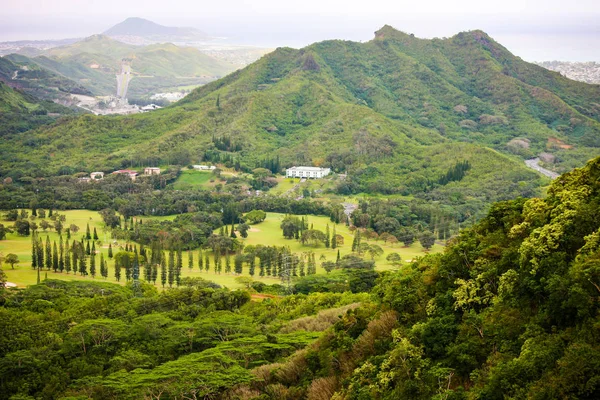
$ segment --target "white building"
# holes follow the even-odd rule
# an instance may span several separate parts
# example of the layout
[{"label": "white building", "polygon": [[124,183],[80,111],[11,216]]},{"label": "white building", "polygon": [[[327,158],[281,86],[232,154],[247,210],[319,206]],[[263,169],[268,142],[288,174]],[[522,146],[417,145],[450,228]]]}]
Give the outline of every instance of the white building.
[{"label": "white building", "polygon": [[99,180],[104,178],[104,172],[93,172],[90,174],[90,178],[92,179]]},{"label": "white building", "polygon": [[193,165],[193,168],[196,170],[214,170],[217,168],[213,165],[209,166],[205,165]]},{"label": "white building", "polygon": [[145,168],[144,169],[144,175],[160,175],[161,172],[160,168],[154,167],[147,167]]},{"label": "white building", "polygon": [[330,174],[331,171],[330,168],[312,167],[302,166],[298,167],[294,167],[286,169],[286,177],[293,178],[312,178],[317,179],[322,178]]}]

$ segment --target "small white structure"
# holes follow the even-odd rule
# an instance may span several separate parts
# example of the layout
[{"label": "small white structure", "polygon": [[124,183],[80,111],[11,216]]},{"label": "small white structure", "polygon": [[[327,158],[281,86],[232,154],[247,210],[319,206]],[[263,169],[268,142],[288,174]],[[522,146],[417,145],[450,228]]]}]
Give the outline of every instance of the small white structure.
[{"label": "small white structure", "polygon": [[115,171],[111,174],[115,174],[128,176],[133,181],[137,178],[135,177],[139,174],[135,171],[131,170],[124,169],[126,170],[121,170]]},{"label": "small white structure", "polygon": [[196,170],[214,170],[217,168],[213,165],[209,166],[205,165],[193,165],[193,168]]},{"label": "small white structure", "polygon": [[90,178],[93,180],[100,180],[104,178],[104,172],[93,172],[90,174]]},{"label": "small white structure", "polygon": [[330,174],[331,171],[330,168],[312,167],[302,166],[298,167],[294,166],[294,167],[286,169],[286,177],[293,178],[310,178],[317,179],[322,178]]},{"label": "small white structure", "polygon": [[142,107],[140,108],[141,112],[147,112],[163,108],[155,104],[150,104]]},{"label": "small white structure", "polygon": [[147,167],[145,168],[144,169],[144,175],[160,175],[161,172],[160,168],[154,167]]}]

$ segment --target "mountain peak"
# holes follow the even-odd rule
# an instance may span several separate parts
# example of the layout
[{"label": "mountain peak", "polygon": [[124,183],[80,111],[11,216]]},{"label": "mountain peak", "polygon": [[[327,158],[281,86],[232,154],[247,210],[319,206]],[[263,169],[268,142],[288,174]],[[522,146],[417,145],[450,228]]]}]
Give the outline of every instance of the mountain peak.
[{"label": "mountain peak", "polygon": [[375,32],[375,39],[397,38],[395,39],[401,38],[405,38],[414,37],[414,34],[409,34],[399,30],[387,24]]},{"label": "mountain peak", "polygon": [[104,32],[104,35],[113,36],[135,36],[145,38],[175,40],[183,40],[204,39],[208,37],[205,33],[194,28],[184,27],[172,27],[164,26],[143,18],[137,17],[130,17],[115,25]]}]

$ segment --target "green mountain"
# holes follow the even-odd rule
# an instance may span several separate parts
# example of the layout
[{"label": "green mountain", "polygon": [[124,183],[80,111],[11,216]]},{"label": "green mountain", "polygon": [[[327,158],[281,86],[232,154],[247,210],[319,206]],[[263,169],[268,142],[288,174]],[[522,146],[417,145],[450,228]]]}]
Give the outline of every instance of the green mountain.
[{"label": "green mountain", "polygon": [[0,79],[0,135],[2,141],[7,140],[8,135],[21,133],[55,121],[57,117],[76,114],[76,111],[50,101],[38,99],[30,94],[12,88],[4,83]]},{"label": "green mountain", "polygon": [[104,32],[103,34],[110,37],[133,36],[156,41],[176,41],[199,40],[207,39],[210,37],[207,34],[194,28],[180,27],[167,27],[142,18],[131,17],[115,25]]},{"label": "green mountain", "polygon": [[116,93],[116,85],[115,74],[120,72],[122,60],[130,61],[134,77],[129,87],[131,97],[140,96],[164,90],[171,90],[180,86],[197,85],[205,83],[225,75],[235,69],[233,65],[213,58],[193,48],[176,46],[170,43],[136,46],[125,44],[102,35],[95,35],[70,45],[52,48],[33,58],[34,62],[45,68],[75,81],[97,95],[108,95]]},{"label": "green mountain", "polygon": [[23,91],[41,99],[50,100],[61,100],[67,98],[71,94],[91,95],[92,93],[81,85],[63,76],[41,67],[26,56],[15,54],[0,58],[0,80],[12,87],[18,88]]},{"label": "green mountain", "polygon": [[[248,170],[264,164],[264,160],[279,157],[283,166],[308,164],[330,166],[337,172],[348,172],[348,178],[339,182],[336,191],[341,194],[364,193],[396,194],[420,197],[452,206],[463,204],[471,215],[481,211],[491,201],[538,194],[546,180],[524,166],[523,159],[543,151],[555,153],[557,165],[548,166],[559,170],[582,164],[600,151],[600,87],[573,81],[517,58],[481,31],[465,32],[448,39],[421,40],[386,26],[370,42],[324,41],[299,50],[281,48],[244,69],[197,89],[174,106],[149,114],[121,117],[85,117],[64,122],[55,127],[36,131],[2,144],[6,148],[28,146],[26,154],[17,155],[5,169],[6,174],[15,169],[28,174],[27,168],[44,160],[43,167],[34,169],[36,174],[54,174],[63,166],[76,166],[84,170],[113,170],[129,165],[177,163],[183,165],[204,160],[218,161],[235,160]],[[444,178],[465,160],[470,167],[466,173],[449,180]],[[47,153],[55,154],[51,161],[43,158]]]}]

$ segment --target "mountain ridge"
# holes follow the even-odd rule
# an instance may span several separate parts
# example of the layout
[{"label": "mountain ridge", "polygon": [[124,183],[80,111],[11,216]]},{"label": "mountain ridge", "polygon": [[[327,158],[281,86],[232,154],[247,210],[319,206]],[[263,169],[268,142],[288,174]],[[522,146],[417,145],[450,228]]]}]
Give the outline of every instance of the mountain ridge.
[{"label": "mountain ridge", "polygon": [[205,40],[210,38],[207,34],[197,29],[188,27],[169,27],[161,25],[149,20],[137,17],[130,17],[115,25],[103,32],[104,35],[115,37],[124,36],[135,36],[152,40],[178,41],[191,40]]},{"label": "mountain ridge", "polygon": [[[280,48],[247,67],[197,89],[175,105],[146,115],[112,118],[86,117],[27,134],[27,141],[31,147],[28,162],[47,152],[55,153],[54,158],[36,173],[49,173],[67,163],[86,170],[113,170],[150,159],[159,164],[175,161],[181,165],[204,161],[238,163],[249,172],[270,157],[280,156],[282,166],[299,165],[324,165],[349,175],[336,189],[339,194],[368,193],[415,195],[465,210],[471,205],[480,212],[491,201],[539,194],[546,180],[524,166],[523,160],[544,152],[552,152],[557,163],[545,166],[560,172],[582,164],[597,154],[600,143],[600,91],[597,87],[569,80],[555,73],[522,61],[481,31],[462,32],[448,39],[418,39],[385,26],[374,39],[365,43],[336,40],[316,43],[299,50]],[[461,161],[469,161],[472,167],[463,180],[438,187],[431,182]],[[92,134],[123,139],[114,142],[91,140]],[[218,143],[221,138],[236,144],[225,149]],[[16,156],[13,167],[27,165]]]}]

